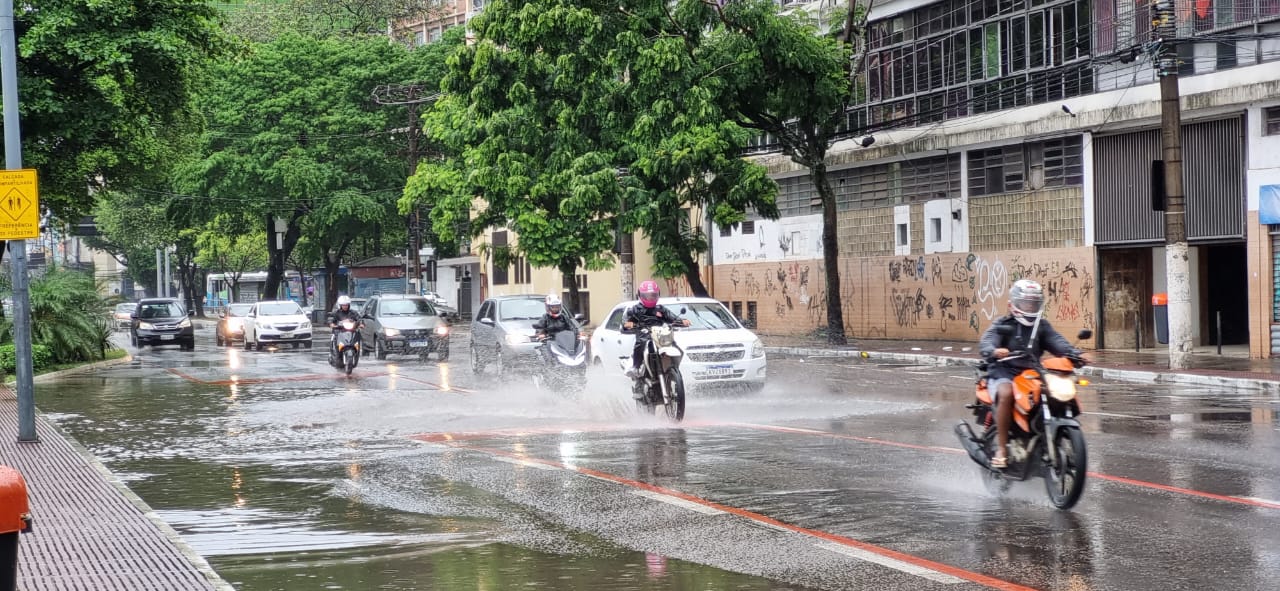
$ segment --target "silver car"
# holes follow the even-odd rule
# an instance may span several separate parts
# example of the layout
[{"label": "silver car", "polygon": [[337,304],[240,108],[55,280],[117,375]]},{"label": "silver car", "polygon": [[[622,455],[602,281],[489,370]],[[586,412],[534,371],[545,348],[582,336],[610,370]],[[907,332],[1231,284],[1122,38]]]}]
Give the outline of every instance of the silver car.
[{"label": "silver car", "polygon": [[[497,374],[501,375],[512,366],[529,365],[537,360],[535,349],[540,345],[531,338],[535,333],[533,324],[545,314],[545,296],[537,295],[495,296],[482,303],[472,322],[469,355],[473,372],[479,374],[488,366],[493,365]],[[582,315],[572,315],[580,323]],[[572,314],[566,305],[563,313]]]},{"label": "silver car", "polygon": [[424,360],[433,352],[439,361],[447,361],[449,357],[450,327],[443,315],[424,297],[412,295],[384,294],[371,297],[361,309],[363,350],[367,355],[370,351],[380,360],[385,360],[389,354],[417,355]]}]

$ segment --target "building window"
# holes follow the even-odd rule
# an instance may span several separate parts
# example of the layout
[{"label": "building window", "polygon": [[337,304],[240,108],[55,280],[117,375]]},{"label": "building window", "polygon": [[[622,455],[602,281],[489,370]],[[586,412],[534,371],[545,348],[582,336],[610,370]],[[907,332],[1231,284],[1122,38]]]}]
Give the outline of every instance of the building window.
[{"label": "building window", "polygon": [[1264,109],[1264,135],[1280,135],[1280,106],[1270,107]]},{"label": "building window", "polygon": [[812,202],[818,197],[812,183],[807,176],[796,176],[776,180],[779,188],[777,199],[777,205],[780,217],[807,215],[821,210],[813,207]]},{"label": "building window", "polygon": [[745,221],[741,225],[743,235],[755,234],[755,221]]},{"label": "building window", "polygon": [[515,271],[515,284],[527,284],[532,283],[532,268],[526,257],[518,257],[514,259],[513,264]]},{"label": "building window", "polygon": [[[493,268],[491,284],[496,286],[509,284],[509,269],[507,265],[498,266],[495,261]],[[491,239],[492,245],[495,249],[505,249],[508,245],[508,233],[504,231],[493,232]]]},{"label": "building window", "polygon": [[413,47],[418,47],[426,44],[426,39],[425,32],[421,31],[416,31],[414,34],[414,38]]},{"label": "building window", "polygon": [[905,223],[896,224],[896,247],[909,247],[909,224]]},{"label": "building window", "polygon": [[[588,289],[588,276],[585,274],[577,274],[578,289],[583,290]],[[570,277],[562,274],[562,289],[566,290],[570,290]]]},{"label": "building window", "polygon": [[1083,183],[1082,141],[1079,135],[1059,139],[973,151],[969,151],[969,172],[968,176],[970,195],[976,196],[991,195],[1052,187],[1077,186]]},{"label": "building window", "polygon": [[748,301],[746,304],[747,308],[746,325],[747,328],[756,328],[757,324],[757,319],[758,307],[756,301]]},{"label": "building window", "polygon": [[729,306],[732,314],[735,318],[742,318],[742,302],[738,301],[732,301]]},{"label": "building window", "polygon": [[440,40],[442,36],[442,31],[439,27],[430,29],[429,42],[435,42]]},{"label": "building window", "polygon": [[938,243],[942,242],[942,219],[938,218],[930,218],[930,235],[929,240],[933,243]]},{"label": "building window", "polygon": [[719,225],[719,237],[731,237],[731,226],[725,225]]}]

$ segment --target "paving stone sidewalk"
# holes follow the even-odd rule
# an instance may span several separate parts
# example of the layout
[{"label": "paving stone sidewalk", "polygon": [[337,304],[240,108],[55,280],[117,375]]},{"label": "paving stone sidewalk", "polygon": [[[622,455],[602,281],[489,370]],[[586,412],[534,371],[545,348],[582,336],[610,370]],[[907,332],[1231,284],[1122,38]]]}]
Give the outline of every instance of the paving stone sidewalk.
[{"label": "paving stone sidewalk", "polygon": [[18,442],[17,402],[11,389],[0,385],[0,463],[18,469],[28,484],[34,532],[20,536],[18,575],[19,591],[70,590],[182,591],[193,590],[228,591],[233,588],[219,578],[205,560],[190,549],[170,527],[154,516],[150,508],[128,489],[86,450],[40,415],[36,415],[39,443]]}]

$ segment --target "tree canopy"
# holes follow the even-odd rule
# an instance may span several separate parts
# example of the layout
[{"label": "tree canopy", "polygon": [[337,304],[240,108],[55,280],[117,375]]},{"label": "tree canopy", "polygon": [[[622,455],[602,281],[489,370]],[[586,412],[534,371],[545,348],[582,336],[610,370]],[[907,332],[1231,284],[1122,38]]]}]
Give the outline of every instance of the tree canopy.
[{"label": "tree canopy", "polygon": [[213,7],[200,0],[31,0],[15,6],[15,30],[18,39],[21,124],[25,165],[40,170],[42,204],[64,220],[88,213],[94,203],[89,187],[131,188],[160,182],[166,178],[168,146],[194,122],[190,106],[202,68],[209,58],[223,55],[229,47]]}]

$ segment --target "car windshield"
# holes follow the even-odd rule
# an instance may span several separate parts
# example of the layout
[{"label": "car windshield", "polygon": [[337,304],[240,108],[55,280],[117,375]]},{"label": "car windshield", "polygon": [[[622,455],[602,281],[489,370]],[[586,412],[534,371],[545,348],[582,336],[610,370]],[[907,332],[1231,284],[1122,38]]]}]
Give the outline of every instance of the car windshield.
[{"label": "car windshield", "polygon": [[[691,303],[693,304],[674,305],[668,306],[690,322],[689,330],[719,330],[740,328],[739,323],[723,305],[716,303]],[[684,312],[679,311],[683,308]]]},{"label": "car windshield", "polygon": [[274,316],[297,315],[303,314],[300,307],[296,302],[281,302],[279,303],[271,303],[259,305],[258,314],[262,316]]},{"label": "car windshield", "polygon": [[390,316],[432,316],[436,315],[434,308],[424,299],[390,299],[386,300],[382,300],[378,309],[378,315],[383,317]]},{"label": "car windshield", "polygon": [[500,320],[533,320],[541,318],[546,308],[543,299],[515,299],[501,302],[500,307]]},{"label": "car windshield", "polygon": [[141,305],[138,312],[139,318],[171,318],[185,316],[184,310],[177,303],[169,302],[160,302],[158,303],[149,303]]},{"label": "car windshield", "polygon": [[233,304],[228,307],[227,314],[229,316],[245,316],[252,308],[252,304]]}]

